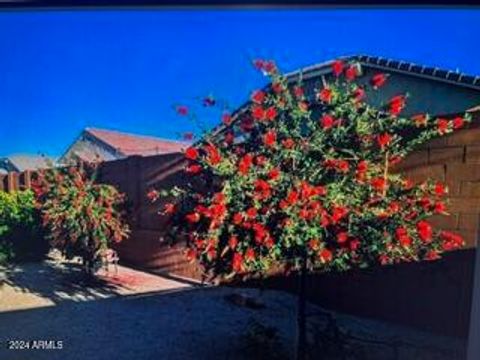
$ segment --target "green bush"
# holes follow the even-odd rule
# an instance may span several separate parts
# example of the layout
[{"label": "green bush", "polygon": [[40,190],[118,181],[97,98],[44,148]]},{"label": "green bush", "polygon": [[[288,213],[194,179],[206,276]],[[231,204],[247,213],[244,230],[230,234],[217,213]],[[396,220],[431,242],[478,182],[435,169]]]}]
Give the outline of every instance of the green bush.
[{"label": "green bush", "polygon": [[42,258],[48,250],[48,243],[44,238],[41,224],[39,211],[35,208],[35,197],[31,190],[10,193],[0,192],[0,263],[4,263],[12,261],[36,260]]}]

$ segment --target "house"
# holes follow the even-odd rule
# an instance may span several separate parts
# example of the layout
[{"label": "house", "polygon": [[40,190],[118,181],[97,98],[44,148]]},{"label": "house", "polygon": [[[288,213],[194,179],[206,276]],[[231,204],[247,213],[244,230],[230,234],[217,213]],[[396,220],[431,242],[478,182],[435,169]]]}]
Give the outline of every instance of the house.
[{"label": "house", "polygon": [[[442,116],[452,114],[457,114],[476,107],[480,106],[480,76],[473,76],[455,71],[451,71],[400,61],[378,57],[362,55],[340,57],[341,61],[358,63],[362,74],[357,80],[358,85],[366,85],[374,74],[383,73],[389,75],[389,79],[379,92],[367,88],[366,95],[366,102],[376,107],[381,106],[394,96],[401,94],[409,94],[407,106],[402,113],[403,117],[426,112],[433,116]],[[332,64],[334,60],[330,60],[286,74],[290,84],[294,84],[301,76],[307,98],[313,99],[317,90],[324,87],[326,83],[333,81]],[[233,115],[233,124],[247,109],[248,103],[239,108]],[[222,124],[214,130],[214,134],[220,134],[227,130],[226,126]]]},{"label": "house", "polygon": [[0,174],[5,174],[9,172],[22,172],[28,170],[36,170],[43,169],[51,167],[55,164],[55,160],[51,158],[41,155],[20,154],[16,154],[1,158],[0,159]]},{"label": "house", "polygon": [[148,156],[181,152],[189,143],[183,142],[127,133],[111,130],[92,128],[86,128],[74,142],[60,158],[59,162],[63,164],[78,160],[87,161],[107,161],[121,159],[133,155]]}]

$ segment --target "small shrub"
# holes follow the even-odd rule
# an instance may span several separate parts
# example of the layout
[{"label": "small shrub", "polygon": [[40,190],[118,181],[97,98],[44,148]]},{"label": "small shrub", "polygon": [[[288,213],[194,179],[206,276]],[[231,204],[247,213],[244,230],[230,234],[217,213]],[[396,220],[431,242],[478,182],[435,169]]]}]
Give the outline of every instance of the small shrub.
[{"label": "small shrub", "polygon": [[99,252],[108,248],[113,243],[122,241],[129,234],[129,229],[123,218],[124,195],[118,192],[113,186],[96,183],[96,171],[94,167],[84,165],[78,167],[51,169],[41,174],[36,182],[35,190],[38,196],[38,202],[42,215],[43,223],[47,230],[51,246],[58,249],[68,258],[75,256],[81,256],[89,272],[92,272]]},{"label": "small shrub", "polygon": [[42,258],[48,250],[48,244],[44,237],[44,233],[41,226],[39,211],[35,208],[35,200],[33,192],[30,190],[10,193],[0,192],[0,263],[6,263],[14,260],[18,261],[35,260]]}]

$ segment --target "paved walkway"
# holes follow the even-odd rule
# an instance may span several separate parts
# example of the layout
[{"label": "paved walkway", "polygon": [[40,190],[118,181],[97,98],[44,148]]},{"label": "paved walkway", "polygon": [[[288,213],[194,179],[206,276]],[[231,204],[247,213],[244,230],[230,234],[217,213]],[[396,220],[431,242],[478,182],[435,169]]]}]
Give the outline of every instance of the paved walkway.
[{"label": "paved walkway", "polygon": [[185,282],[180,282],[153,275],[122,266],[118,266],[118,274],[111,267],[108,274],[104,270],[100,271],[95,281],[87,280],[83,273],[79,262],[74,261],[66,262],[60,262],[56,259],[50,258],[42,263],[26,263],[10,269],[3,269],[4,281],[0,293],[0,312],[50,306],[66,301],[88,301],[108,298],[114,296],[138,294],[152,292],[181,290],[192,286]]}]

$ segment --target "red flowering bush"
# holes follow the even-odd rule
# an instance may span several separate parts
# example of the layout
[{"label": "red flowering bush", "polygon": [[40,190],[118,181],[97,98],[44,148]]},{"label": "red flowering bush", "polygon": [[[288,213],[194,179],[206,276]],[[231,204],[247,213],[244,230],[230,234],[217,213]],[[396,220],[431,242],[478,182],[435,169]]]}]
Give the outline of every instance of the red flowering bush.
[{"label": "red flowering bush", "polygon": [[[343,270],[371,265],[437,259],[442,253],[462,246],[463,238],[450,232],[434,230],[427,219],[434,214],[447,214],[445,199],[447,188],[441,183],[432,181],[416,184],[391,171],[391,167],[424,142],[460,128],[469,120],[468,116],[452,119],[434,119],[425,113],[409,118],[400,115],[407,104],[407,95],[399,94],[377,109],[364,102],[369,92],[379,91],[388,80],[386,74],[376,74],[367,85],[360,86],[355,81],[362,71],[358,63],[333,62],[334,80],[317,89],[307,91],[301,81],[293,83],[280,73],[273,62],[259,60],[254,63],[257,68],[270,77],[271,83],[268,89],[253,91],[250,104],[233,115],[223,114],[222,119],[226,127],[207,136],[200,142],[185,151],[188,164],[185,169],[192,181],[185,187],[172,189],[163,195],[174,195],[176,202],[168,204],[164,211],[172,216],[172,234],[188,236],[188,257],[199,261],[207,274],[231,277],[237,274],[260,273],[279,263],[296,268],[300,258],[307,258],[309,268],[321,270]],[[189,113],[185,107],[181,114]]]},{"label": "red flowering bush", "polygon": [[129,229],[123,218],[122,211],[124,204],[124,195],[119,192],[113,186],[95,183],[95,169],[84,166],[65,168],[44,171],[36,181],[34,187],[37,197],[37,203],[41,213],[44,227],[48,230],[51,246],[60,250],[69,258],[80,255],[91,271],[99,250],[107,249],[113,242],[119,242],[128,236]]}]

